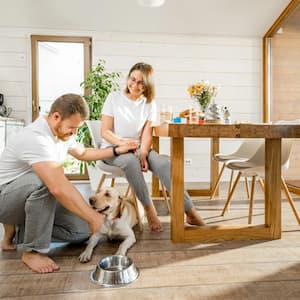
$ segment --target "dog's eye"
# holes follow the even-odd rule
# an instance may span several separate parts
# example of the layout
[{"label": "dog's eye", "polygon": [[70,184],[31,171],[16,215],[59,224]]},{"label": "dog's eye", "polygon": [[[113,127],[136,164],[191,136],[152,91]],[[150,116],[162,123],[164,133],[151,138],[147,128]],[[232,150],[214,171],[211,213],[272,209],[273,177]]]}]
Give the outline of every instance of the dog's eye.
[{"label": "dog's eye", "polygon": [[109,197],[110,195],[109,191],[108,193],[107,191],[105,194],[106,197]]}]

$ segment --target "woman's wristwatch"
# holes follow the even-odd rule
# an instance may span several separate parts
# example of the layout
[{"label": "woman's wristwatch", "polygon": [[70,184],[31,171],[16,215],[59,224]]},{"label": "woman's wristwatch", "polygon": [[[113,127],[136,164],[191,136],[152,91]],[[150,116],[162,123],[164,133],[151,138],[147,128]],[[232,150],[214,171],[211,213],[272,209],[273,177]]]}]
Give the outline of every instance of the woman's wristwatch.
[{"label": "woman's wristwatch", "polygon": [[113,145],[113,148],[112,146],[114,156],[119,156],[119,155],[116,150],[116,149],[118,146],[117,145]]}]

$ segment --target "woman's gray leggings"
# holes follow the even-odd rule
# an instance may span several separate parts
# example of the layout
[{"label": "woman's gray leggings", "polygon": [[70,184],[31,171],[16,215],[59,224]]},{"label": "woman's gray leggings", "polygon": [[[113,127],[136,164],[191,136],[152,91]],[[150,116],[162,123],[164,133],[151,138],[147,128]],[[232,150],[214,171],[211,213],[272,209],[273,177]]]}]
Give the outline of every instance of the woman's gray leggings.
[{"label": "woman's gray leggings", "polygon": [[17,232],[15,238],[17,244],[23,243],[25,251],[31,251],[33,250],[46,253],[49,249],[50,241],[80,242],[89,238],[89,229],[86,222],[70,212],[59,204],[50,193],[48,189],[34,172],[29,172],[16,179],[9,183],[0,186],[0,222],[6,224],[15,224],[17,228]]},{"label": "woman's gray leggings", "polygon": [[[137,197],[141,202],[144,206],[150,204],[151,202],[149,191],[142,172],[139,158],[132,153],[127,153],[116,157],[105,159],[104,162],[108,164],[120,167],[123,171],[127,180],[134,191]],[[152,149],[148,155],[148,160],[149,168],[160,180],[164,185],[169,192],[170,190],[170,160],[164,155],[160,155]],[[185,190],[184,195],[184,207],[185,213],[194,206],[187,192]]]}]

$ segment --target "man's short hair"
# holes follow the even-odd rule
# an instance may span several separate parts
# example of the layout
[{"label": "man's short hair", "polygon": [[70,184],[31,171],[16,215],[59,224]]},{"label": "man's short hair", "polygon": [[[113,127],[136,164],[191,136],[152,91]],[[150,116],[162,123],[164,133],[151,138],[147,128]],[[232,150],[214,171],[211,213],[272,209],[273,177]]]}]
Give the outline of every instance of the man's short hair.
[{"label": "man's short hair", "polygon": [[89,109],[87,104],[85,100],[79,95],[71,93],[69,93],[61,96],[55,100],[51,106],[49,114],[49,116],[56,112],[57,112],[61,115],[62,119],[63,120],[69,117],[74,114],[79,113],[83,121],[89,118]]}]

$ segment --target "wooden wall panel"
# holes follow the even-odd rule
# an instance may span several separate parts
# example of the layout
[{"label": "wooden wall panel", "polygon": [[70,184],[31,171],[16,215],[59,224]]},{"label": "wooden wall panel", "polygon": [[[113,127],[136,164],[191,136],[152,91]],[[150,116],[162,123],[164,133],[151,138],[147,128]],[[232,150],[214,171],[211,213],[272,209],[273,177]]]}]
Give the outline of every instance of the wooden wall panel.
[{"label": "wooden wall panel", "polygon": [[[280,120],[289,120],[300,119],[300,32],[300,28],[298,24],[298,30],[291,24],[287,21],[286,25],[282,27],[282,33],[277,33],[272,39],[272,103],[271,112],[273,121]],[[295,141],[291,157],[290,167],[286,175],[287,180],[300,180],[300,141],[296,140]],[[298,19],[298,23],[300,23],[300,19]]]}]

